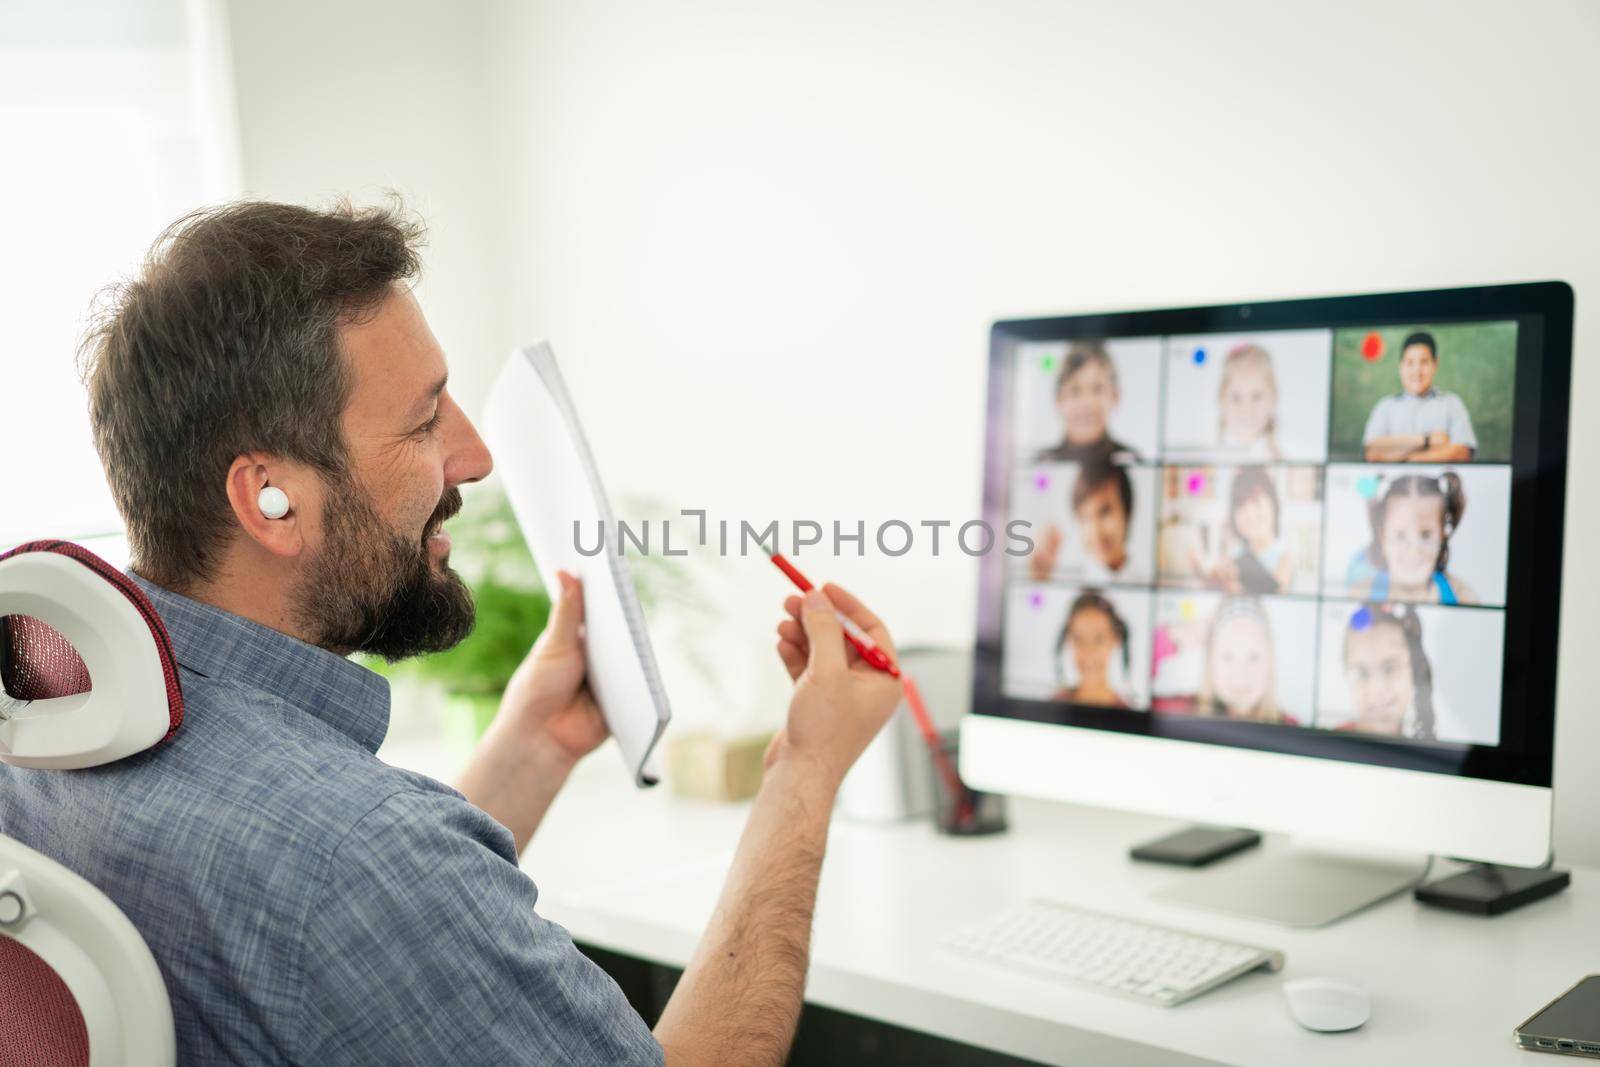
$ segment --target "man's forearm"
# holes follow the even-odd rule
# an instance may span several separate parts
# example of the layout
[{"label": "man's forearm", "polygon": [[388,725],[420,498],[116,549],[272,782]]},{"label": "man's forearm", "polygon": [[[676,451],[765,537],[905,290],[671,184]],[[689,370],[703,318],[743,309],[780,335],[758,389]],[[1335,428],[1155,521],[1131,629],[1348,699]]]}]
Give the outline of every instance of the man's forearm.
[{"label": "man's forearm", "polygon": [[809,960],[811,920],[837,783],[780,759],[768,772],[742,836],[716,911],[654,1032],[666,1051],[668,1067],[707,1063],[782,1064],[790,1049],[801,1006]]},{"label": "man's forearm", "polygon": [[511,831],[519,853],[525,848],[556,795],[571,772],[573,764],[551,745],[523,737],[501,719],[496,719],[475,750],[457,785],[461,793]]}]

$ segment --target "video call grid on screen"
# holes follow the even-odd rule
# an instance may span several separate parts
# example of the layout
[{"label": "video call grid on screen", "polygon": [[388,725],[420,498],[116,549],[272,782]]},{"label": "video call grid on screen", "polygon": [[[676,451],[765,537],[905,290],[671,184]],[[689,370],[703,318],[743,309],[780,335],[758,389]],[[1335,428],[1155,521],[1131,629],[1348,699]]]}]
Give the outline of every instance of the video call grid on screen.
[{"label": "video call grid on screen", "polygon": [[1442,310],[1430,315],[1328,316],[1322,324],[1136,333],[1073,319],[1071,334],[997,339],[991,378],[987,514],[1028,523],[1034,551],[986,566],[977,697],[998,697],[1002,714],[1293,750],[1514,780],[1547,776],[1549,716],[1506,716],[1509,680],[1529,696],[1527,650],[1507,648],[1514,472],[1537,472],[1542,316],[1508,314],[1467,317]]}]

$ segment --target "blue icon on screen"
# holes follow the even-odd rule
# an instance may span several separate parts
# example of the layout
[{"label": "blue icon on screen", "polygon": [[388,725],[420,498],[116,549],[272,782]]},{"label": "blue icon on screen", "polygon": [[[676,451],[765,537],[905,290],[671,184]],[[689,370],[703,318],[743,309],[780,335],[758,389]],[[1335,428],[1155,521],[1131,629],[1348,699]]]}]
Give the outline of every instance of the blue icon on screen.
[{"label": "blue icon on screen", "polygon": [[1194,350],[1193,357],[1193,361],[1196,366],[1201,366],[1206,362],[1207,356],[1206,348],[1199,347]]}]

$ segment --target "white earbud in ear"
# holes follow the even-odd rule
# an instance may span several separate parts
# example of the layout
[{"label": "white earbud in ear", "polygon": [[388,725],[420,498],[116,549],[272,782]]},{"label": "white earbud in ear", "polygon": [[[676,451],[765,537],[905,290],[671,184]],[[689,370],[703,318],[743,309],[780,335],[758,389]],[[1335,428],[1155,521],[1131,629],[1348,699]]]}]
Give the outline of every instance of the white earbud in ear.
[{"label": "white earbud in ear", "polygon": [[258,505],[263,516],[268,519],[280,519],[287,515],[289,510],[289,501],[285,492],[278,487],[267,486],[261,490],[258,499]]}]

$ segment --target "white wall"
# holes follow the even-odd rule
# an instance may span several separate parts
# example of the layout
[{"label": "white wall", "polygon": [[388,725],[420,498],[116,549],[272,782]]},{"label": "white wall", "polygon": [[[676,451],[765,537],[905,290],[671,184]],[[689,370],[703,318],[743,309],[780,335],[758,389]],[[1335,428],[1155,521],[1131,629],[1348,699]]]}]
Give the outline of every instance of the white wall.
[{"label": "white wall", "polygon": [[[492,296],[510,336],[549,335],[569,368],[611,487],[730,518],[963,519],[978,513],[986,328],[998,316],[1556,278],[1579,291],[1573,485],[1595,471],[1600,429],[1580,415],[1600,402],[1593,352],[1600,335],[1585,301],[1600,288],[1594,101],[1600,98],[1600,6],[1571,2],[1290,4],[936,2],[575,4],[506,2],[486,8],[487,61],[498,113],[490,151],[508,182],[503,272]],[[1558,854],[1600,864],[1600,787],[1582,766],[1600,753],[1600,724],[1587,695],[1600,689],[1594,597],[1600,500],[1579,491],[1570,499],[1560,712]],[[692,560],[730,607],[724,698],[678,701],[690,721],[779,713],[782,691],[768,645],[782,584],[762,560],[707,561]],[[908,640],[969,641],[977,572],[964,555],[812,562],[811,570],[859,587]]]},{"label": "white wall", "polygon": [[[1589,358],[1600,332],[1583,310],[1600,283],[1593,119],[1600,9],[1587,2],[1288,4],[934,2],[577,4],[501,0],[251,4],[230,6],[245,187],[256,194],[306,201],[397,187],[434,231],[421,298],[452,360],[458,398],[476,411],[498,360],[514,341],[549,335],[567,366],[613,492],[711,512],[712,519],[967,519],[978,511],[987,324],[1000,316],[1564,277],[1579,290],[1573,485],[1595,468],[1600,434],[1580,413],[1600,400],[1600,378]],[[685,725],[776,723],[784,691],[769,645],[783,584],[762,560],[689,557],[702,586],[728,609],[714,689],[662,640],[679,716]],[[1599,625],[1588,612],[1600,564],[1579,550],[1600,535],[1600,502],[1575,492],[1569,502],[1558,769],[1558,849],[1564,860],[1600,863],[1600,791],[1580,765],[1600,749],[1600,716],[1589,715],[1585,694],[1600,688]],[[970,641],[977,571],[964,555],[811,559],[809,569],[866,593],[907,641]]]},{"label": "white wall", "polygon": [[121,525],[94,443],[76,355],[102,288],[136,271],[155,235],[172,219],[204,202],[233,195],[232,82],[214,26],[220,0],[85,0],[69,5],[13,0],[0,5],[0,161],[0,202],[10,206],[0,267],[0,382],[0,547],[49,535],[90,542],[111,561],[127,560]]},{"label": "white wall", "polygon": [[429,224],[429,242],[418,297],[452,362],[452,391],[476,409],[490,382],[491,365],[483,354],[509,345],[497,332],[489,291],[501,274],[494,216],[500,197],[492,194],[486,165],[492,120],[486,108],[491,96],[483,67],[486,28],[478,2],[438,3],[431,0],[342,0],[336,6],[311,0],[229,0],[227,18],[235,72],[243,189],[246,195],[318,205],[344,195],[361,202],[377,201],[392,189]]}]

